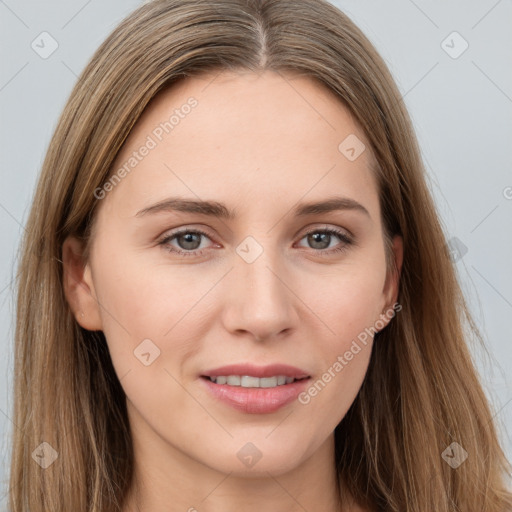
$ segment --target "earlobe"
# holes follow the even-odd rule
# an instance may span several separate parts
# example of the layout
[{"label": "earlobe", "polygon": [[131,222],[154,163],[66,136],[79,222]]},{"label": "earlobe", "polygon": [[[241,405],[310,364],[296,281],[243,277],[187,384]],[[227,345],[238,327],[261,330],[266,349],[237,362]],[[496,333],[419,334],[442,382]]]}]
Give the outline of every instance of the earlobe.
[{"label": "earlobe", "polygon": [[77,322],[84,328],[90,330],[102,330],[102,325],[99,304],[96,297],[90,265],[83,261],[83,243],[75,237],[68,237],[64,242],[62,248],[63,278],[63,283],[64,293]]}]

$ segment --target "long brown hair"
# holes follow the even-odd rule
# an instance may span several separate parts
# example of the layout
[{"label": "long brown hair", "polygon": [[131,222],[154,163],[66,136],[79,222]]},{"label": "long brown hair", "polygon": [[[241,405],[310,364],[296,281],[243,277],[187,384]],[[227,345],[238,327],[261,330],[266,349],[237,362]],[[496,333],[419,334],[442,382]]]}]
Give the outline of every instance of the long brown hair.
[{"label": "long brown hair", "polygon": [[[377,333],[368,371],[357,398],[335,432],[338,477],[362,505],[371,509],[406,512],[455,510],[497,512],[512,509],[512,497],[505,485],[505,474],[511,469],[499,444],[491,412],[468,349],[468,336],[480,339],[464,301],[446,246],[445,238],[425,177],[425,170],[411,122],[399,92],[381,56],[349,18],[325,0],[154,0],[139,7],[112,32],[83,71],[64,109],[45,158],[22,245],[19,272],[15,342],[14,424],[9,500],[11,512],[120,510],[132,480],[133,454],[124,393],[112,365],[103,333],[86,331],[76,323],[62,289],[61,247],[66,236],[73,235],[88,243],[98,202],[93,192],[112,175],[112,162],[148,103],[163,88],[194,74],[230,70],[293,72],[308,76],[329,88],[349,108],[367,136],[378,165],[375,169],[386,236],[400,234],[404,241],[404,257],[399,294],[402,310],[382,332]],[[456,470],[441,455],[455,441],[469,456]],[[58,457],[45,471],[32,460],[35,448]]]}]

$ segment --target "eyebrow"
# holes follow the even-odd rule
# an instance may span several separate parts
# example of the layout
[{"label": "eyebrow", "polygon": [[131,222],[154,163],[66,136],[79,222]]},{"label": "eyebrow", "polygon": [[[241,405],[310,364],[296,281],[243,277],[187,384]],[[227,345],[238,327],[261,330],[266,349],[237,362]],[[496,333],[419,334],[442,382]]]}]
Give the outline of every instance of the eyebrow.
[{"label": "eyebrow", "polygon": [[[145,208],[137,212],[136,217],[140,217],[148,214],[152,214],[176,211],[188,213],[194,213],[229,220],[234,220],[237,216],[235,210],[230,210],[222,203],[211,201],[196,200],[172,197]],[[361,204],[351,198],[336,196],[325,200],[316,202],[302,203],[292,209],[292,214],[297,217],[302,217],[310,215],[339,211],[349,210],[361,212],[371,218],[367,209]]]}]

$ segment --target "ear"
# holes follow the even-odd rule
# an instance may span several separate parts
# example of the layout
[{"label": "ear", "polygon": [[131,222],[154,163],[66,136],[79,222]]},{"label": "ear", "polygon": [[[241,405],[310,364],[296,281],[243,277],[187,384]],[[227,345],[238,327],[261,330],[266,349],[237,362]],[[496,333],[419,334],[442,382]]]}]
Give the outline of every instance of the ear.
[{"label": "ear", "polygon": [[77,322],[84,328],[91,331],[102,330],[102,325],[100,311],[100,306],[97,300],[92,278],[91,268],[89,264],[83,262],[83,245],[81,241],[74,237],[68,237],[64,242],[62,248],[63,278],[63,283],[64,293]]},{"label": "ear", "polygon": [[[388,272],[383,291],[384,300],[385,304],[380,316],[381,320],[380,323],[386,326],[394,316],[394,306],[397,302],[399,289],[400,278],[403,261],[403,238],[399,235],[395,235],[392,241],[392,245],[391,249],[392,253],[392,271]],[[381,327],[380,331],[385,327]]]}]

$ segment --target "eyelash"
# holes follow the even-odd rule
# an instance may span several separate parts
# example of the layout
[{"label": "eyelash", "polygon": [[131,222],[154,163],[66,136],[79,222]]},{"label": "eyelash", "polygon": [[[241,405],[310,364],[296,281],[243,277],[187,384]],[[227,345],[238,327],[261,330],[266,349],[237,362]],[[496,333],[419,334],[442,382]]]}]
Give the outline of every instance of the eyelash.
[{"label": "eyelash", "polygon": [[[332,249],[311,249],[319,255],[327,257],[338,253],[340,254],[347,250],[350,245],[354,245],[354,241],[345,232],[332,228],[317,229],[317,228],[304,233],[300,240],[311,234],[319,233],[337,236],[344,243]],[[187,233],[198,234],[202,235],[210,239],[210,236],[205,232],[199,229],[183,229],[167,236],[161,240],[158,244],[164,247],[168,252],[183,256],[201,256],[206,249],[188,251],[180,250],[170,246],[169,243],[180,235]]]}]

